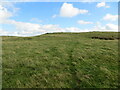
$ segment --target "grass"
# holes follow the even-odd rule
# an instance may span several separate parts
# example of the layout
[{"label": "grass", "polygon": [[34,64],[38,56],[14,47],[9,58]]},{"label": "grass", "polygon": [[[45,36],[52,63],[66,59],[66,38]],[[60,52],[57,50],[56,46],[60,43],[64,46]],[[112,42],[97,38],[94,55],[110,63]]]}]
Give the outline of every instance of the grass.
[{"label": "grass", "polygon": [[86,33],[54,33],[31,37],[20,37],[4,36],[2,37],[3,43],[3,48],[2,46],[3,54],[2,52],[3,61],[2,59],[3,75],[3,88],[117,88],[118,86],[118,41],[117,39],[113,40],[108,40],[92,39],[91,37],[99,36],[104,37],[117,37],[119,33],[109,32],[90,32]]}]

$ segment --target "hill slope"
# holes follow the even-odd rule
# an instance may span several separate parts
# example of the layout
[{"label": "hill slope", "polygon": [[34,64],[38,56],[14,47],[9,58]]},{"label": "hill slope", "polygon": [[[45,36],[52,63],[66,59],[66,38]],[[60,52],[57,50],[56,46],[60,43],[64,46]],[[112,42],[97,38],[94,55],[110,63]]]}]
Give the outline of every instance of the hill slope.
[{"label": "hill slope", "polygon": [[[3,39],[3,88],[11,87],[12,88],[33,88],[37,87],[44,88],[62,88],[60,87],[69,88],[76,88],[80,87],[82,88],[86,87],[107,88],[114,88],[118,86],[118,45],[117,34],[119,33],[106,32],[108,33],[96,32],[90,32],[88,33],[61,33],[45,34],[40,36],[30,37],[9,37],[11,36],[2,37]],[[94,39],[91,38],[93,37],[105,37],[114,38],[114,40]]]}]

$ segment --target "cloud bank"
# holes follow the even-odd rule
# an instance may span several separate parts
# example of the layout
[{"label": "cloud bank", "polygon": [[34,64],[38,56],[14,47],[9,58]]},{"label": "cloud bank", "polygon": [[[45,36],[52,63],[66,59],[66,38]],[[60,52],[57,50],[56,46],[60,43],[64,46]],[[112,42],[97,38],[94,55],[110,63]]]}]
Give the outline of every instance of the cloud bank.
[{"label": "cloud bank", "polygon": [[[14,11],[18,10],[18,8],[11,8],[14,9],[14,10],[9,11],[7,7],[5,7],[2,3],[0,6],[0,24],[3,25],[1,24],[6,24],[13,25],[15,30],[14,31],[6,30],[2,28],[0,28],[0,35],[4,35],[21,36],[33,36],[42,34],[46,33],[59,32],[81,32],[98,31],[118,31],[118,26],[114,24],[109,23],[103,26],[102,26],[100,22],[96,23],[93,27],[94,28],[88,29],[81,29],[77,27],[69,27],[63,28],[58,25],[54,24],[45,24],[47,25],[39,24],[35,23],[37,22],[41,22],[40,20],[36,18],[31,18],[33,19],[29,20],[34,22],[25,22],[17,21],[13,19],[10,18],[13,17],[14,17],[15,13]],[[63,3],[63,4],[60,10],[60,16],[63,17],[67,17],[71,18],[76,16],[80,14],[83,14],[88,13],[88,10],[85,10],[74,7],[72,4],[67,3]],[[108,14],[102,19],[106,20],[110,20],[115,21],[117,18],[117,16],[115,15]],[[78,20],[78,24],[84,24],[84,25],[88,24],[92,24],[94,23],[90,21]],[[57,15],[53,16],[53,18],[57,17],[55,16]],[[9,7],[13,7],[12,5]]]}]

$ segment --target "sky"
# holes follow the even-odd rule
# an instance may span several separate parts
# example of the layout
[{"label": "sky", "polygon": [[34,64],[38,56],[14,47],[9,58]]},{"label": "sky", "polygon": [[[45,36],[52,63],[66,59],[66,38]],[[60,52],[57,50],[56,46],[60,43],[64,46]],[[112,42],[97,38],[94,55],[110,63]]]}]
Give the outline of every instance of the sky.
[{"label": "sky", "polygon": [[107,31],[117,32],[118,30],[118,3],[116,2],[1,2],[0,5],[0,36],[6,35],[11,36],[31,36],[40,35],[45,33],[62,32],[87,32],[96,31],[109,32]]}]

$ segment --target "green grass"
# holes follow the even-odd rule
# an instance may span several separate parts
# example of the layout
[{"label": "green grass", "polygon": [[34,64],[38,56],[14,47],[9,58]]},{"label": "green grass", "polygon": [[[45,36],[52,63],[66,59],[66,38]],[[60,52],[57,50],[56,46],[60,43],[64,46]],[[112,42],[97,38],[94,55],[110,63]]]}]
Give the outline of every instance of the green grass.
[{"label": "green grass", "polygon": [[16,37],[6,36],[2,37],[3,42],[3,46],[2,48],[3,52],[2,56],[3,60],[2,59],[3,75],[3,88],[117,88],[118,86],[118,41],[117,39],[113,40],[108,40],[92,39],[90,38],[94,36],[109,37],[117,37],[119,33],[109,32],[90,32],[86,33],[54,33],[31,37]]}]

